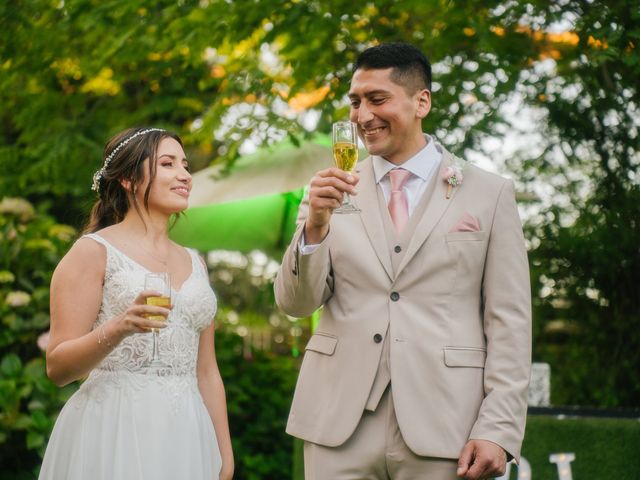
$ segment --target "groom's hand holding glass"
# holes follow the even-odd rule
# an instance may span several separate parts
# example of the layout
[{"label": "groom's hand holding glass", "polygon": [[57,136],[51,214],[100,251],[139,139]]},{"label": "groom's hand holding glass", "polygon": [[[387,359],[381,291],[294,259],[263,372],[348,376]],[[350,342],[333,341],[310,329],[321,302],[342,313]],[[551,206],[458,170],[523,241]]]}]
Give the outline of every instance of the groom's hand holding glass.
[{"label": "groom's hand holding glass", "polygon": [[357,173],[348,173],[336,167],[320,170],[311,180],[309,192],[309,213],[305,225],[305,244],[319,244],[326,236],[329,230],[329,225],[333,211],[341,206],[344,194],[357,195],[355,187],[360,179]]},{"label": "groom's hand holding glass", "polygon": [[[309,213],[305,225],[305,243],[310,244],[319,244],[328,233],[332,213],[356,213],[360,211],[348,202],[348,195],[357,195],[355,188],[359,180],[359,176],[353,172],[357,158],[357,139],[355,125],[348,122],[336,122],[334,126],[333,137],[334,156],[338,167],[321,170],[311,179],[309,193]],[[345,163],[343,157],[339,158],[340,146],[347,140],[356,147],[352,162]],[[350,134],[349,138],[343,137],[348,129]],[[352,127],[347,129],[345,125]]]}]

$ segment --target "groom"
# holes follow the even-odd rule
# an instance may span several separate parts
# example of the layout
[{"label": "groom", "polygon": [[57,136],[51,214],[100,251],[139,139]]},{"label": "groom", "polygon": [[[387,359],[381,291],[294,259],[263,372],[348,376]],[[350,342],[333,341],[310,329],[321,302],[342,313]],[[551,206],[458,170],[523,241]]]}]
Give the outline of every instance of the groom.
[{"label": "groom", "polygon": [[[306,348],[286,431],[304,440],[306,480],[375,479],[426,480],[481,479],[502,475],[508,458],[518,459],[524,431],[531,348],[531,319],[528,263],[511,181],[466,164],[422,132],[421,123],[431,109],[431,66],[423,54],[411,45],[391,42],[364,50],[354,65],[349,95],[351,106],[350,115],[371,156],[359,164],[359,173],[351,176],[334,167],[318,172],[311,181],[309,193],[299,212],[299,227],[284,257],[275,284],[276,303],[289,315],[303,317],[323,306],[320,322]],[[361,214],[333,215],[345,192],[357,196],[351,200],[361,209]]]}]

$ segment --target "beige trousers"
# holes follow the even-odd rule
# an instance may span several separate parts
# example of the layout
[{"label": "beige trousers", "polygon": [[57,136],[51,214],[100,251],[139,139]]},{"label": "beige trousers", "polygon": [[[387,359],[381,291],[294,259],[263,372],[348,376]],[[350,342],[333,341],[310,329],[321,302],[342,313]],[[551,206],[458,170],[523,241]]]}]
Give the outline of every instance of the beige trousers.
[{"label": "beige trousers", "polygon": [[327,447],[305,441],[304,452],[305,480],[456,480],[457,460],[418,456],[409,449],[403,439],[396,419],[390,387],[387,389],[374,412],[365,411],[354,433],[345,443],[337,447]]}]

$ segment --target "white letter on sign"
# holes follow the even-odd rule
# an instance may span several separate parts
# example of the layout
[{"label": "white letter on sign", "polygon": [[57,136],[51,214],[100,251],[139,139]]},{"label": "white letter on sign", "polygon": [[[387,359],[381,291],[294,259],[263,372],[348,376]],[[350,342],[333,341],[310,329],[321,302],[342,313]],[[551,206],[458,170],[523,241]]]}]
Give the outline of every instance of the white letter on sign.
[{"label": "white letter on sign", "polygon": [[557,465],[558,475],[559,480],[572,480],[572,476],[571,467],[570,463],[575,459],[575,453],[560,453],[558,454],[551,454],[549,457],[549,461]]}]

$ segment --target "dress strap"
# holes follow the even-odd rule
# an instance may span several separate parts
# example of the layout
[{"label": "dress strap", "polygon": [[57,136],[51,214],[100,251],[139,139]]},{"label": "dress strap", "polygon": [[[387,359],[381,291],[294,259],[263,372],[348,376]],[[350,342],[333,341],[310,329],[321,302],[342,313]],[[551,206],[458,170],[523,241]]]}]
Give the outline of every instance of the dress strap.
[{"label": "dress strap", "polygon": [[99,235],[95,233],[81,235],[80,239],[84,238],[88,238],[104,246],[106,251],[105,276],[105,281],[109,279],[113,274],[122,261],[118,254],[118,250],[113,247],[108,241]]},{"label": "dress strap", "polygon": [[193,270],[203,276],[208,278],[208,273],[206,268],[203,264],[200,257],[198,251],[194,249],[189,247],[184,247],[190,255],[192,260],[192,266]]},{"label": "dress strap", "polygon": [[110,264],[110,259],[114,259],[113,262],[116,258],[120,258],[124,255],[108,241],[99,235],[95,233],[84,234],[81,238],[89,238],[104,246],[106,250],[107,256],[107,270],[109,270]]},{"label": "dress strap", "polygon": [[110,243],[102,237],[100,235],[93,233],[88,233],[90,234],[85,234],[80,237],[81,238],[89,238],[103,245],[108,249],[111,247]]}]

